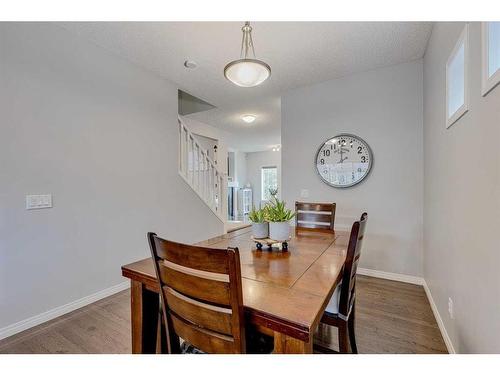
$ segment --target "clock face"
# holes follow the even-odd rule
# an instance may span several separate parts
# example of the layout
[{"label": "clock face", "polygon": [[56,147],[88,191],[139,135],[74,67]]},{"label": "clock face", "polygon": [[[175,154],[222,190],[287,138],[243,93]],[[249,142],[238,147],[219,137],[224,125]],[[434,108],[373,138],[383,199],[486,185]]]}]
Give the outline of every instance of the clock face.
[{"label": "clock face", "polygon": [[339,134],[323,143],[320,147],[317,153],[315,162],[317,171],[324,182],[334,187],[350,187],[362,181],[368,174],[371,168],[373,162],[373,158],[371,150],[367,143],[359,137],[348,134]]}]

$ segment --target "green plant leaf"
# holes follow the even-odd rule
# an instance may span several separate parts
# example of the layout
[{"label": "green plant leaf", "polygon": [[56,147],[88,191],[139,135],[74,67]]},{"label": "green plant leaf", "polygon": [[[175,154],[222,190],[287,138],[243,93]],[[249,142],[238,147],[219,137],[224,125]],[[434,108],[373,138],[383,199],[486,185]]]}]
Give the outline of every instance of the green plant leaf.
[{"label": "green plant leaf", "polygon": [[267,219],[267,211],[266,207],[257,210],[254,205],[253,207],[249,214],[249,220],[255,223],[264,223]]},{"label": "green plant leaf", "polygon": [[267,217],[268,221],[273,222],[285,222],[289,221],[295,217],[295,213],[290,210],[286,208],[286,202],[278,200],[277,197],[273,197],[274,199],[267,206]]}]

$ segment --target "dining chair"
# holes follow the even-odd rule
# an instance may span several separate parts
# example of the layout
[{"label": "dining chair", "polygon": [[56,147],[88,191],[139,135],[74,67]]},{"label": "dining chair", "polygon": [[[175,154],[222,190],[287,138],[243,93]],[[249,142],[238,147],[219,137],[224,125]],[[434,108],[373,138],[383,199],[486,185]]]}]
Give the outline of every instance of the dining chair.
[{"label": "dining chair", "polygon": [[295,219],[295,225],[296,231],[306,230],[307,231],[329,232],[330,233],[334,232],[334,223],[335,219],[336,203],[317,203],[295,202],[295,210],[296,214]]},{"label": "dining chair", "polygon": [[[238,248],[216,249],[188,245],[165,240],[151,232],[147,235],[160,289],[161,312],[165,323],[167,353],[181,353],[179,337],[191,344],[201,352],[210,353],[232,353],[261,352],[262,347],[256,347],[257,342],[262,344],[262,337],[257,337],[253,331],[248,336],[245,324],[239,251]],[[266,353],[272,349],[267,347]],[[248,342],[250,335],[253,340]],[[267,345],[269,340],[264,340]]]},{"label": "dining chair", "polygon": [[[352,353],[358,354],[355,335],[355,303],[356,295],[355,291],[356,283],[356,274],[368,216],[366,212],[361,215],[360,220],[353,223],[346,255],[341,283],[337,286],[325,310],[321,319],[321,323],[338,328],[339,353],[349,353],[349,341]],[[331,353],[335,351],[320,345],[314,345],[314,349],[319,352]]]}]

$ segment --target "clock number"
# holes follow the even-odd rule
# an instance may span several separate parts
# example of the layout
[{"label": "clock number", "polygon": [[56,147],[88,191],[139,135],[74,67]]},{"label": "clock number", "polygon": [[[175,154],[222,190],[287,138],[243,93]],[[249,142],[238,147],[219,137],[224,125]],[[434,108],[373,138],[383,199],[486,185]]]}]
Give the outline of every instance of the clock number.
[{"label": "clock number", "polygon": [[325,160],[324,159],[320,159],[320,164],[323,165],[325,164]]},{"label": "clock number", "polygon": [[358,146],[357,151],[358,149],[357,153],[360,154],[362,153],[362,147],[360,146]]},{"label": "clock number", "polygon": [[361,161],[362,163],[366,163],[366,157],[365,156],[361,156]]},{"label": "clock number", "polygon": [[323,150],[323,156],[330,156],[330,150],[326,149],[328,150]]}]

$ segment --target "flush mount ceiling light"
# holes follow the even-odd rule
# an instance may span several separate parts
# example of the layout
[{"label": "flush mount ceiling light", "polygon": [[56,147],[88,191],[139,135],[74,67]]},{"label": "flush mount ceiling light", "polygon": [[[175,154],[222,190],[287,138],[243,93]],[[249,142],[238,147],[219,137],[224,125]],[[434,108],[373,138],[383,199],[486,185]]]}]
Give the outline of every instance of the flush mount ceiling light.
[{"label": "flush mount ceiling light", "polygon": [[247,114],[248,115],[243,115],[241,118],[244,122],[249,123],[251,123],[255,121],[256,117],[255,115]]},{"label": "flush mount ceiling light", "polygon": [[275,152],[280,151],[281,145],[275,145],[277,146],[273,146],[272,151]]},{"label": "flush mount ceiling light", "polygon": [[[269,65],[255,57],[255,52],[252,37],[252,27],[250,26],[250,22],[246,22],[242,29],[243,34],[241,47],[240,58],[227,64],[224,69],[224,76],[233,83],[241,87],[253,87],[262,83],[270,77],[271,69]],[[251,56],[249,59],[249,52],[251,52]]]}]

